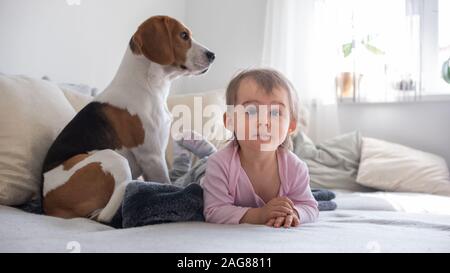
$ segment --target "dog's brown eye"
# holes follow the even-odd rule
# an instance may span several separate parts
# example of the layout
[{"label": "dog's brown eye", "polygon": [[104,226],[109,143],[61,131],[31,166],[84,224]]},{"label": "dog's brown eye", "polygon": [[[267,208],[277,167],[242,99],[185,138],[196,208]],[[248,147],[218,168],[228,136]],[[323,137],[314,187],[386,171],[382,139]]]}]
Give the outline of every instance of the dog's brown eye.
[{"label": "dog's brown eye", "polygon": [[187,32],[181,32],[180,35],[183,40],[188,40],[189,38],[189,36]]}]

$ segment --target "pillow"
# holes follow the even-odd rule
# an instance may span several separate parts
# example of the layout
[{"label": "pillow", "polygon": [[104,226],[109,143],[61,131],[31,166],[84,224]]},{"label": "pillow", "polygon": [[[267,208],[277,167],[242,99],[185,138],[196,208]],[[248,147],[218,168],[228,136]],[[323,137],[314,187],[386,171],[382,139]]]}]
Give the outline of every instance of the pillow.
[{"label": "pillow", "polygon": [[[202,93],[198,93],[174,95],[168,96],[168,106],[170,113],[175,114],[173,110],[175,106],[184,106],[188,108],[191,113],[190,122],[191,120],[191,128],[181,128],[181,130],[193,130],[200,134],[217,147],[222,147],[225,143],[224,138],[231,137],[230,132],[225,129],[223,122],[223,114],[226,110],[225,95],[223,88],[218,90],[210,91]],[[220,115],[215,115],[208,117],[202,113],[208,105],[217,105],[220,109]],[[166,152],[166,161],[170,169],[173,161],[172,152],[172,139],[173,137],[171,133]],[[175,131],[179,127],[176,122],[180,123],[183,116],[179,115],[177,116],[173,116],[172,127]],[[203,131],[202,125],[204,126],[208,122],[213,125],[213,130],[208,132]],[[201,115],[201,124],[194,123],[195,115]],[[196,162],[197,158],[193,157],[193,164]],[[173,127],[175,124],[177,127]]]},{"label": "pillow", "polygon": [[71,89],[63,87],[64,86],[59,86],[62,90],[64,95],[76,112],[78,112],[94,99],[92,96],[85,95]]},{"label": "pillow", "polygon": [[[55,83],[63,92],[66,98],[75,110],[77,113],[88,104],[98,92],[98,88],[93,88],[89,86],[84,84],[64,83]],[[41,80],[51,81],[48,76],[43,76]]]},{"label": "pillow", "polygon": [[[78,83],[56,83],[60,89],[65,90],[71,90],[76,93],[91,97],[95,96],[99,94],[99,89],[90,86],[86,84]],[[48,81],[52,81],[51,80],[47,75],[45,75],[40,79]]]},{"label": "pillow", "polygon": [[43,161],[48,150],[58,133],[71,119],[76,113],[61,91],[56,85],[48,81],[34,79],[24,76],[16,76],[0,75],[0,196],[0,204],[7,205],[19,205],[28,201],[34,196],[39,194],[41,182],[41,170]]},{"label": "pillow", "polygon": [[356,180],[361,154],[361,134],[357,131],[339,135],[320,143],[316,145],[302,132],[300,132],[292,138],[294,147],[293,152],[307,164],[309,171],[311,188],[339,189],[357,192],[363,192],[374,191],[371,188],[358,184]]},{"label": "pillow", "polygon": [[96,96],[99,92],[100,91],[96,88],[85,84],[65,83],[60,83],[59,82],[58,87],[64,90],[65,89],[69,89],[74,91],[80,94],[82,94],[86,96]]},{"label": "pillow", "polygon": [[357,183],[366,186],[375,188],[380,190],[402,192],[415,192],[426,193],[450,196],[450,184],[449,171],[446,162],[442,157],[410,148],[405,146],[371,138],[363,138],[361,161],[357,177]]}]

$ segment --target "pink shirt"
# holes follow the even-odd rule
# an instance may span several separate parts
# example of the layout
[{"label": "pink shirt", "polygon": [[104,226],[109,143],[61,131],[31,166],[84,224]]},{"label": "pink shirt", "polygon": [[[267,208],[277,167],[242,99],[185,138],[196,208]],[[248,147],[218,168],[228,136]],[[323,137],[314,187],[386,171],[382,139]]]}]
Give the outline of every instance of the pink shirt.
[{"label": "pink shirt", "polygon": [[[204,215],[207,222],[229,224],[238,224],[248,209],[253,208],[262,207],[266,204],[256,193],[247,175],[241,165],[238,150],[238,145],[236,141],[233,141],[225,147],[208,158],[206,170],[206,173],[201,183],[204,190]],[[311,192],[309,184],[309,177],[307,165],[290,151],[281,147],[276,150],[281,184],[279,192],[279,196],[286,196],[291,199],[300,218],[300,224],[316,221],[318,215],[318,205]]]}]

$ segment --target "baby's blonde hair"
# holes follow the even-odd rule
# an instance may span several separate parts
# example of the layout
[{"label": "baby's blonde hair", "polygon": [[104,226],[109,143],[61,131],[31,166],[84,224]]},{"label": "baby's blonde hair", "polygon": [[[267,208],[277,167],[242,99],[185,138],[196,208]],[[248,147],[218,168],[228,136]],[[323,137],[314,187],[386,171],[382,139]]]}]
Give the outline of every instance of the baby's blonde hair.
[{"label": "baby's blonde hair", "polygon": [[[256,69],[248,69],[238,72],[229,83],[226,90],[226,105],[236,105],[237,93],[241,82],[245,79],[251,79],[268,94],[273,94],[274,89],[284,89],[288,94],[290,114],[290,118],[298,122],[300,121],[300,107],[298,95],[291,82],[281,73],[273,69],[267,68],[260,68]],[[292,143],[289,133],[281,146],[292,150]],[[298,125],[295,130],[290,134],[295,134],[298,129]]]}]

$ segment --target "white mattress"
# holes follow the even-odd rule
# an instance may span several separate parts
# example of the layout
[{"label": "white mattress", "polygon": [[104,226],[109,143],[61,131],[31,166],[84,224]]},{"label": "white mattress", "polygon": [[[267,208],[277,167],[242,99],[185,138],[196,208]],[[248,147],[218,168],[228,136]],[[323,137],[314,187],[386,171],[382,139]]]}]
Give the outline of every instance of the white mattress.
[{"label": "white mattress", "polygon": [[[163,224],[127,229],[116,229],[82,218],[67,220],[26,213],[10,207],[0,206],[0,252],[70,252],[71,245],[79,246],[80,252],[450,252],[450,198],[430,195],[398,193],[352,193],[338,192],[336,201],[341,208],[335,211],[320,213],[318,222],[289,229],[278,229],[254,225],[221,225],[197,222]],[[422,203],[422,209],[416,204],[413,208],[406,206],[404,201]],[[438,207],[446,204],[445,210]]]}]

